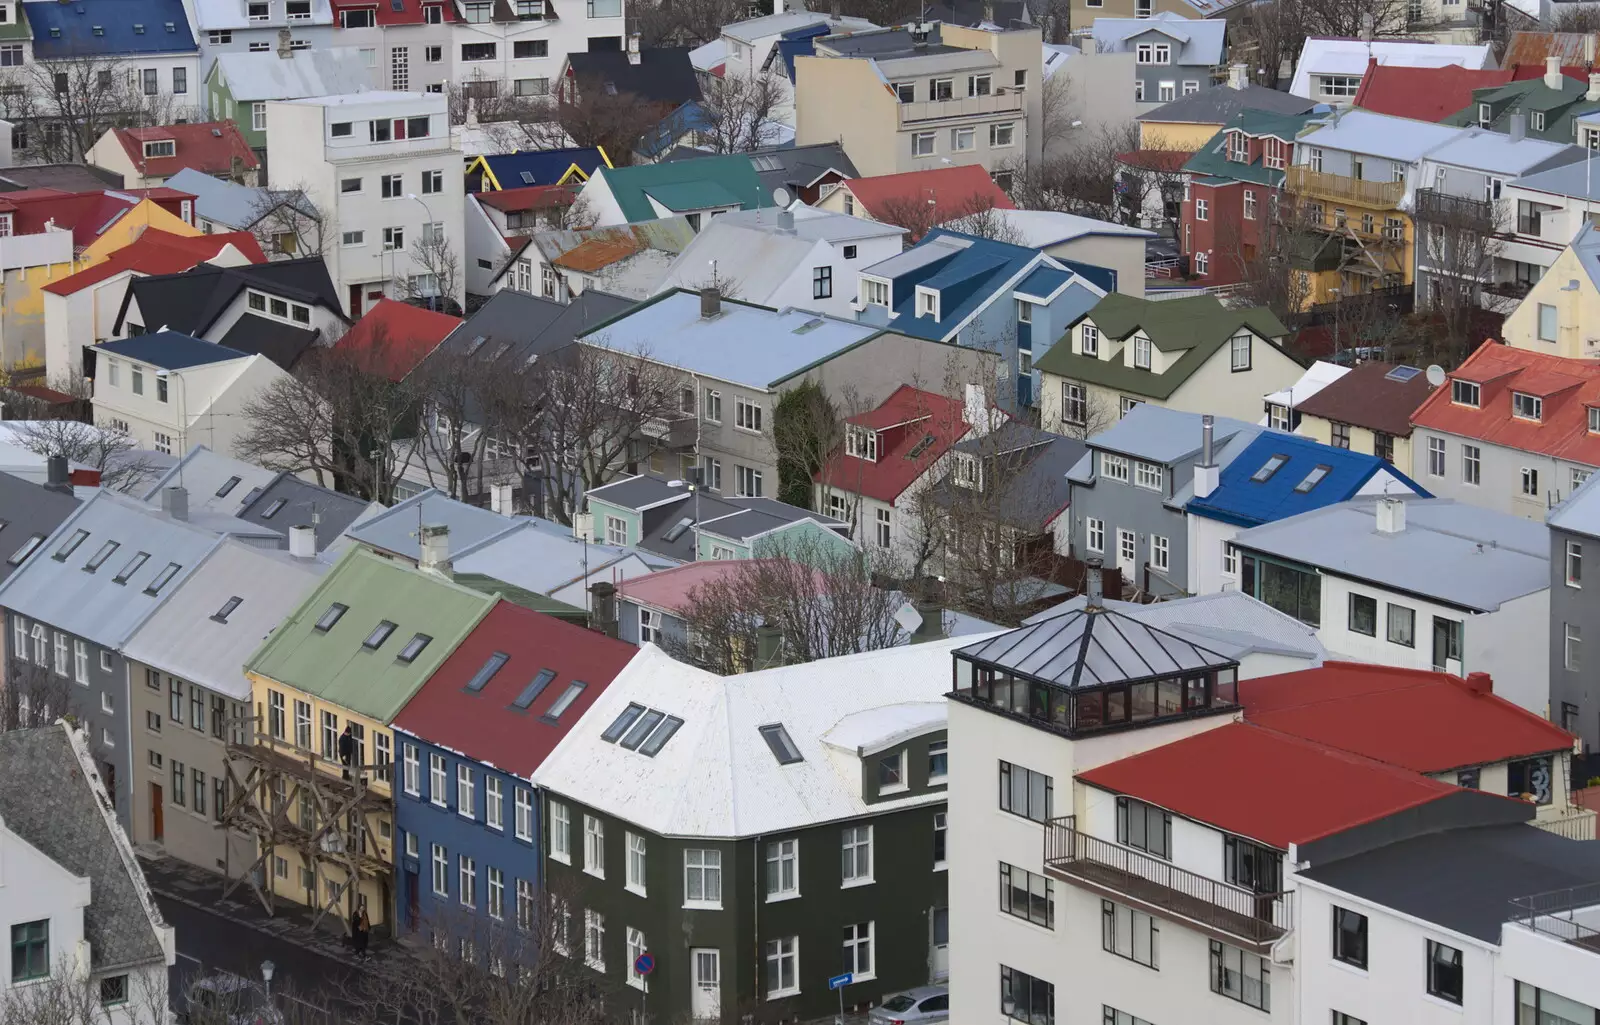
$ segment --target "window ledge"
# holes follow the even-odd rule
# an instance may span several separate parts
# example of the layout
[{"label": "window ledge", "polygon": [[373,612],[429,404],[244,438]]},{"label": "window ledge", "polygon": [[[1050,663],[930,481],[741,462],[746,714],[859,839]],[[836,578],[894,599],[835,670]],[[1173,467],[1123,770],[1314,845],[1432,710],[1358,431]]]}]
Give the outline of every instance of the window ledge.
[{"label": "window ledge", "polygon": [[604,870],[596,871],[588,867],[582,869],[583,873],[598,879],[605,880],[605,875]]},{"label": "window ledge", "polygon": [[874,884],[876,879],[870,877],[862,879],[854,879],[845,881],[841,883],[841,889],[849,889],[862,887]]},{"label": "window ledge", "polygon": [[929,776],[928,783],[929,786],[944,786],[948,784],[948,773],[935,776]]},{"label": "window ledge", "polygon": [[[769,904],[792,900],[799,899],[800,894],[797,889],[796,891],[766,895],[765,902]],[[798,990],[793,991],[798,993]]]},{"label": "window ledge", "polygon": [[504,833],[504,824],[486,823],[486,827],[501,833]]},{"label": "window ledge", "polygon": [[893,786],[880,788],[877,793],[879,797],[904,793],[909,791],[909,785],[903,783]]},{"label": "window ledge", "polygon": [[723,906],[721,902],[685,901],[682,905],[683,910],[722,910]]},{"label": "window ledge", "polygon": [[1422,998],[1428,1004],[1460,1014],[1464,1014],[1464,1004],[1446,999],[1425,991]]},{"label": "window ledge", "polygon": [[1335,958],[1330,958],[1330,963],[1335,969],[1347,972],[1364,978],[1369,977],[1369,970]]},{"label": "window ledge", "polygon": [[932,870],[935,872],[943,872],[948,870],[948,861],[941,861],[939,862],[935,862]]},{"label": "window ledge", "polygon": [[571,862],[569,855],[565,855],[554,852],[550,852],[549,858],[554,861],[570,866]]},{"label": "window ledge", "polygon": [[766,1000],[771,1001],[788,997],[799,995],[801,991],[798,987],[786,989],[770,991]]},{"label": "window ledge", "polygon": [[647,892],[645,888],[631,884],[625,884],[624,889],[628,892],[633,893],[642,897],[648,897]]}]

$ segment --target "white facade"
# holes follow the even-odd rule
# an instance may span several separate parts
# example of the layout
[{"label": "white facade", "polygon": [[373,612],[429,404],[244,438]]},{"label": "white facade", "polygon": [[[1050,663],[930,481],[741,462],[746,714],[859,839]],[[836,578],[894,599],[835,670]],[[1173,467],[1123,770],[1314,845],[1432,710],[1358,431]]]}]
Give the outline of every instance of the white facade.
[{"label": "white facade", "polygon": [[[1505,447],[1475,438],[1468,438],[1418,426],[1412,435],[1410,476],[1434,495],[1542,522],[1551,507],[1572,494],[1596,467],[1540,453]],[[1476,484],[1470,479],[1468,446],[1476,450]],[[1439,468],[1437,453],[1443,451],[1443,474],[1433,472]]]},{"label": "white facade", "polygon": [[[375,92],[268,103],[269,188],[304,187],[307,196],[339,230],[325,251],[330,273],[347,314],[354,321],[377,298],[452,291],[449,298],[461,303],[465,285],[463,161],[450,136],[445,96],[417,93]],[[448,258],[455,268],[453,290],[437,281],[437,268],[419,257],[418,244],[426,235],[447,239]]]},{"label": "white facade", "polygon": [[199,444],[224,455],[235,456],[235,441],[249,426],[243,415],[244,406],[286,373],[264,356],[256,355],[172,371],[163,390],[155,367],[103,352],[98,353],[94,399],[96,423],[123,425],[133,437],[136,446],[182,457]]}]

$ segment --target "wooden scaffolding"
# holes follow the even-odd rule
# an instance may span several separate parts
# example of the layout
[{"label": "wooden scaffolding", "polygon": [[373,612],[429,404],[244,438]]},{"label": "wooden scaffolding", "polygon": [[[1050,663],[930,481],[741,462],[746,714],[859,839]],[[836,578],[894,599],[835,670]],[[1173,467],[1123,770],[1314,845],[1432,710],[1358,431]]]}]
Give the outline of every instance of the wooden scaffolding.
[{"label": "wooden scaffolding", "polygon": [[[389,799],[370,790],[375,773],[391,771],[391,764],[349,766],[258,732],[255,744],[228,743],[226,765],[228,801],[217,827],[251,834],[259,849],[256,859],[224,884],[224,899],[244,883],[252,889],[269,915],[276,914],[275,858],[283,847],[295,850],[310,881],[310,905],[316,908],[311,925],[314,929],[331,910],[349,936],[364,880],[377,881],[381,894],[391,894],[392,867],[384,854],[389,841],[380,841],[373,831],[371,818],[392,813]],[[321,886],[329,866],[344,870],[343,886],[331,895]]]}]

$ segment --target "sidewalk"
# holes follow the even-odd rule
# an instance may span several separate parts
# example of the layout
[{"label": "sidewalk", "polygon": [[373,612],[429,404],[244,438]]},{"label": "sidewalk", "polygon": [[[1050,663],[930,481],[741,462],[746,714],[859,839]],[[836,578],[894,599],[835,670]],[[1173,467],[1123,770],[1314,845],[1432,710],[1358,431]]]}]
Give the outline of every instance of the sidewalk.
[{"label": "sidewalk", "polygon": [[276,914],[269,915],[247,882],[239,884],[225,900],[221,895],[228,880],[221,875],[162,854],[140,849],[136,853],[150,887],[157,895],[224,918],[243,926],[271,936],[352,968],[362,969],[396,958],[410,958],[407,946],[375,938],[370,948],[371,960],[363,964],[354,957],[339,921],[326,914],[314,930],[311,924],[315,912],[283,899],[276,901]]}]

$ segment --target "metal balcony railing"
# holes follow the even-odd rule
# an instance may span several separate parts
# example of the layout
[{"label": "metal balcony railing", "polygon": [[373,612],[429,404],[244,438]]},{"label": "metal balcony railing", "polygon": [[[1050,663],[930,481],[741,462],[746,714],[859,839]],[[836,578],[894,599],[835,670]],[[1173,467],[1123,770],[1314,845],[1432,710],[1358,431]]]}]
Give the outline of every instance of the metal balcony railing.
[{"label": "metal balcony railing", "polygon": [[[1509,921],[1567,942],[1600,953],[1600,927],[1593,923],[1600,923],[1600,881],[1516,898],[1510,901]],[[1587,922],[1578,920],[1575,914],[1580,911],[1588,911]]]},{"label": "metal balcony railing", "polygon": [[1050,821],[1046,834],[1045,868],[1071,882],[1136,903],[1163,917],[1184,920],[1229,938],[1232,942],[1261,951],[1272,945],[1291,928],[1291,906],[1286,893],[1259,894],[1182,869],[1160,858],[1077,831],[1073,815]]},{"label": "metal balcony railing", "polygon": [[1405,186],[1404,182],[1380,182],[1357,179],[1342,175],[1316,171],[1303,164],[1287,168],[1285,186],[1289,192],[1305,198],[1347,203],[1379,209],[1388,209],[1396,206],[1404,194]]},{"label": "metal balcony railing", "polygon": [[1499,212],[1496,204],[1488,200],[1451,195],[1426,187],[1416,193],[1416,220],[1432,224],[1445,224],[1487,231],[1497,230],[1499,226]]},{"label": "metal balcony railing", "polygon": [[1529,823],[1535,827],[1569,839],[1584,840],[1596,840],[1596,826],[1597,814],[1594,810],[1574,809],[1569,814],[1558,817],[1545,819],[1536,819]]}]

